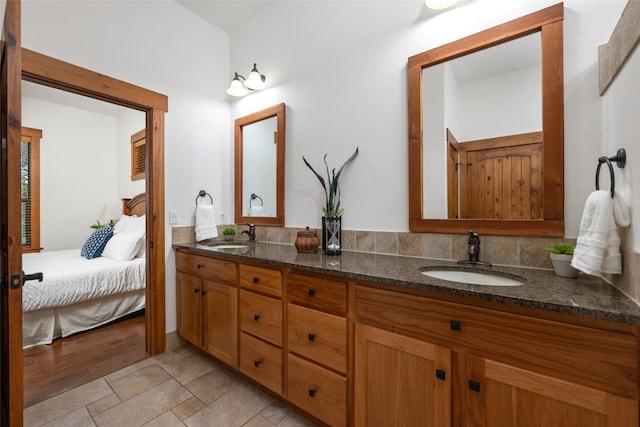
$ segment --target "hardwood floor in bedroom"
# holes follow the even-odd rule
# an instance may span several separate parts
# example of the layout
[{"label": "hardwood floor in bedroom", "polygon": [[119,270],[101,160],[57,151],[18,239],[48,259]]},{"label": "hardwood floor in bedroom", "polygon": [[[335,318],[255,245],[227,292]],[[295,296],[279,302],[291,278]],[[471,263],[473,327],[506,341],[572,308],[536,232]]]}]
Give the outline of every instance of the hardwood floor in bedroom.
[{"label": "hardwood floor in bedroom", "polygon": [[56,341],[50,345],[42,345],[23,350],[24,370],[24,405],[27,407],[78,386],[89,382],[146,358],[145,345],[145,326],[144,315]]}]

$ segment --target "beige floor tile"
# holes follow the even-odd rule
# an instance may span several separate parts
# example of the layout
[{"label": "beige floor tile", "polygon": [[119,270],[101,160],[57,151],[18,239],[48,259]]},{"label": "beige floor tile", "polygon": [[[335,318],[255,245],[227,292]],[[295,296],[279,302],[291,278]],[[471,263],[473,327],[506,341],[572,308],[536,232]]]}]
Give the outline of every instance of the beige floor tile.
[{"label": "beige floor tile", "polygon": [[248,422],[242,426],[245,427],[277,427],[277,424],[274,424],[267,419],[260,415],[257,415]]},{"label": "beige floor tile", "polygon": [[274,399],[271,404],[266,407],[261,411],[259,415],[263,417],[275,425],[276,425],[285,418],[291,413],[291,409],[278,400]]},{"label": "beige floor tile", "polygon": [[31,406],[25,409],[24,414],[24,426],[39,426],[59,418],[76,410],[114,393],[105,380],[101,378],[58,395],[47,400]]},{"label": "beige floor tile", "polygon": [[236,385],[227,393],[191,417],[185,420],[185,424],[190,427],[227,427],[242,426],[256,415],[263,409],[270,404],[273,399],[265,393],[260,391],[254,386],[248,383],[243,382]]},{"label": "beige floor tile", "polygon": [[172,411],[168,411],[146,424],[144,424],[144,427],[183,427],[185,426]]},{"label": "beige floor tile", "polygon": [[172,408],[172,412],[179,418],[177,419],[183,420],[191,416],[200,410],[205,407],[202,401],[196,397],[193,397]]},{"label": "beige floor tile", "polygon": [[154,419],[192,396],[182,385],[172,379],[154,388],[140,394],[94,417],[95,423],[99,426],[113,426],[117,427],[128,426],[140,426]]},{"label": "beige floor tile", "polygon": [[94,416],[121,403],[121,401],[115,393],[106,396],[86,406],[86,407],[89,412],[91,416]]},{"label": "beige floor tile", "polygon": [[166,371],[182,384],[186,384],[207,373],[214,369],[216,363],[204,355],[196,352],[188,347],[181,347],[170,352],[166,352],[154,358],[159,365],[163,367]]},{"label": "beige floor tile", "polygon": [[220,366],[215,366],[213,370],[186,384],[185,387],[206,405],[211,403],[232,389],[234,383],[240,381],[239,376],[231,371],[227,368]]},{"label": "beige floor tile", "polygon": [[167,381],[172,378],[164,369],[157,364],[151,364],[140,369],[133,371],[126,375],[111,381],[107,380],[109,384],[117,395],[123,401],[128,400],[134,396],[153,388]]},{"label": "beige floor tile", "polygon": [[278,422],[278,427],[316,427],[320,426],[320,425],[312,421],[303,415],[299,413],[292,411],[292,412],[279,423]]},{"label": "beige floor tile", "polygon": [[[92,419],[91,416],[85,407],[82,407],[58,419],[44,425],[43,427],[91,427],[96,426]],[[28,426],[27,424],[24,425]]]},{"label": "beige floor tile", "polygon": [[126,376],[133,372],[148,366],[153,365],[158,363],[152,358],[147,358],[121,369],[105,376],[105,380],[110,383],[118,379]]}]

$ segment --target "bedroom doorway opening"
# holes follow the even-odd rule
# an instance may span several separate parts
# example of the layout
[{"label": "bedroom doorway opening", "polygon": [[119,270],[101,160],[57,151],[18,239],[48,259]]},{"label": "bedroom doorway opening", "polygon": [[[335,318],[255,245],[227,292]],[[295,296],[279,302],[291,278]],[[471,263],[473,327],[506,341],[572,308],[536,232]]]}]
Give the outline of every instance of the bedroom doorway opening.
[{"label": "bedroom doorway opening", "polygon": [[[145,113],[29,82],[22,81],[23,160],[21,164],[23,201],[23,268],[26,272],[43,271],[44,282],[27,281],[23,288],[23,345],[24,402],[25,408],[69,389],[89,382],[146,358],[144,312],[144,260],[132,252],[142,244],[135,236],[146,234],[144,220],[138,230],[124,230],[128,247],[114,251],[123,240],[110,240],[112,249],[105,248],[105,256],[90,261],[80,255],[82,245],[94,233],[99,233],[97,227],[118,221],[123,214],[145,215],[144,201],[135,203],[136,213],[123,205],[122,199],[145,193],[145,170],[134,177],[130,169],[131,135],[145,128]],[[89,269],[86,283],[106,284],[112,280],[128,280],[123,286],[95,286],[71,288],[82,273],[85,264]],[[62,300],[62,294],[66,304],[72,298],[79,302],[65,307],[37,308]],[[60,260],[66,271],[57,272],[47,263],[50,258]],[[119,291],[94,300],[96,289]],[[39,180],[45,184],[44,193],[39,197]],[[68,278],[68,265],[79,265]],[[59,203],[60,200],[81,200],[80,203]],[[135,268],[138,276],[124,273]],[[42,162],[37,161],[41,150]],[[35,235],[38,239],[24,239]],[[79,183],[78,176],[84,177]]]}]

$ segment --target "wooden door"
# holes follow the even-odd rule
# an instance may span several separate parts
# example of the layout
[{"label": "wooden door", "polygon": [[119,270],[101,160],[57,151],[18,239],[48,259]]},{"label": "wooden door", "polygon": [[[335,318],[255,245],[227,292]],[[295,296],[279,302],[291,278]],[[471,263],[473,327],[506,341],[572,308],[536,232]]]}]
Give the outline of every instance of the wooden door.
[{"label": "wooden door", "polygon": [[231,286],[220,284],[210,281],[205,281],[204,308],[204,329],[205,333],[204,342],[205,350],[217,358],[228,364],[233,368],[237,368],[238,364],[237,351],[238,342],[237,333],[238,329],[237,292],[237,288]]},{"label": "wooden door", "polygon": [[0,239],[1,245],[0,264],[2,282],[0,289],[0,426],[23,426],[23,375],[22,352],[22,321],[21,210],[20,160],[21,156],[21,40],[20,29],[21,5],[19,1],[8,0],[6,5],[2,37],[0,99],[0,137],[3,142],[0,166]]},{"label": "wooden door", "polygon": [[203,346],[202,321],[202,294],[204,283],[203,279],[185,273],[177,272],[177,311],[178,315],[177,324],[177,332],[179,336],[199,347]]},{"label": "wooden door", "polygon": [[456,147],[461,154],[461,174],[460,181],[461,217],[476,219],[542,219],[542,153],[541,132],[459,143]]},{"label": "wooden door", "polygon": [[372,427],[379,426],[413,426],[443,427],[451,424],[451,359],[450,350],[426,342],[362,324],[356,324],[355,360],[355,425]]},{"label": "wooden door", "polygon": [[638,401],[618,396],[611,393],[558,379],[490,360],[470,356],[470,364],[477,366],[469,371],[479,373],[469,380],[474,381],[474,390],[467,390],[469,406],[467,413],[474,415],[475,419],[467,421],[466,425],[493,427],[562,427],[569,426],[592,427],[638,427]]},{"label": "wooden door", "polygon": [[447,131],[447,203],[448,219],[455,219],[459,218],[459,173],[458,171],[460,163],[459,157],[460,157],[457,147],[459,143],[449,129]]}]

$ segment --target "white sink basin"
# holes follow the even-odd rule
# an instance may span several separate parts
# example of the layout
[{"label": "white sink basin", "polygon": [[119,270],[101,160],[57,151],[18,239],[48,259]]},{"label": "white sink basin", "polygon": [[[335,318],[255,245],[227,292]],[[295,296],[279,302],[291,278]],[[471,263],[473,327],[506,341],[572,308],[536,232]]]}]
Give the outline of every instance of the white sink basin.
[{"label": "white sink basin", "polygon": [[422,274],[433,278],[455,282],[475,285],[490,286],[519,286],[524,284],[524,282],[514,277],[510,277],[484,272],[461,271],[457,270],[435,269],[431,269],[422,271]]}]

